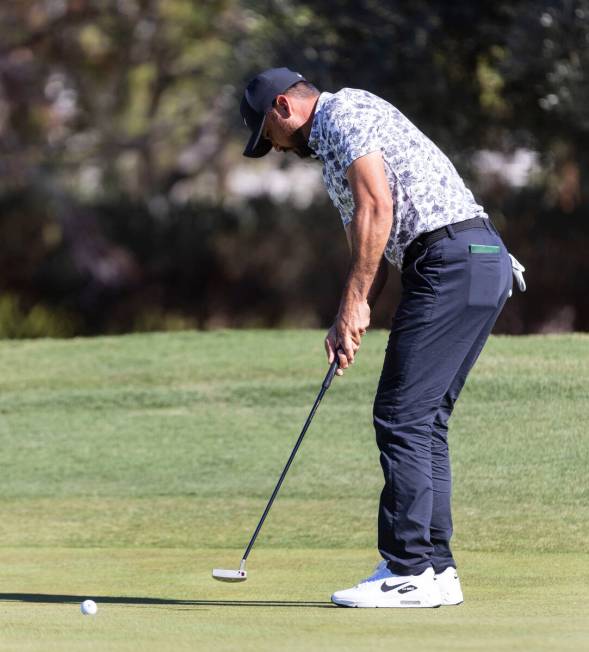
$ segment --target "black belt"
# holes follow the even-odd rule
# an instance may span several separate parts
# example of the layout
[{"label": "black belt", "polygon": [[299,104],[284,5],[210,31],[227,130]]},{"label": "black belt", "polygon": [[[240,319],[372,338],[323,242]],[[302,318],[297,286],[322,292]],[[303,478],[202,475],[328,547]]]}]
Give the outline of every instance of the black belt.
[{"label": "black belt", "polygon": [[[439,241],[449,236],[449,230],[446,225],[430,232],[424,233],[413,240],[408,246],[405,251],[403,261],[403,269],[413,262],[424,249]],[[474,218],[448,225],[453,232],[458,232],[471,229],[480,228],[486,228],[486,225],[492,226],[489,219],[483,218]]]}]

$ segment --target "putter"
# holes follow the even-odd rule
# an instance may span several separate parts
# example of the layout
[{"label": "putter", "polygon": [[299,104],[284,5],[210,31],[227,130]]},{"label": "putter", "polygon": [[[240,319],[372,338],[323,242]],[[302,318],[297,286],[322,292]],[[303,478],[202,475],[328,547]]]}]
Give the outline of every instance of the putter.
[{"label": "putter", "polygon": [[242,582],[247,580],[246,561],[267,516],[296,454],[302,442],[306,432],[321,401],[325,393],[330,386],[334,376],[339,367],[337,353],[333,362],[332,362],[323,382],[319,393],[294,447],[269,500],[258,524],[251,538],[242,558],[239,568],[235,570],[229,569],[213,569],[212,573],[212,577],[217,580],[227,582]]}]

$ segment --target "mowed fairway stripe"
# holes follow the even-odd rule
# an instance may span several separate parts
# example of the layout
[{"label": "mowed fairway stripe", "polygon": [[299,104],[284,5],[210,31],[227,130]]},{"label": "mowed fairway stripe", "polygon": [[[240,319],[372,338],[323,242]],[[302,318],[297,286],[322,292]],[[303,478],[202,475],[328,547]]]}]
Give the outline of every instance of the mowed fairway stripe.
[{"label": "mowed fairway stripe", "polygon": [[[52,547],[69,546],[76,548],[93,547],[235,548],[245,545],[266,504],[264,499],[238,497],[234,498],[203,498],[191,496],[142,497],[14,498],[0,500],[0,546]],[[587,525],[589,521],[589,506],[562,506],[558,512],[535,503],[520,503],[512,508],[502,500],[491,506],[483,495],[480,506],[462,506],[457,499],[454,512],[455,546],[458,550],[503,552],[507,546],[510,552],[589,552]],[[275,504],[260,536],[259,546],[275,548],[366,548],[374,543],[378,493],[369,498],[323,499],[293,498],[287,488]]]}]

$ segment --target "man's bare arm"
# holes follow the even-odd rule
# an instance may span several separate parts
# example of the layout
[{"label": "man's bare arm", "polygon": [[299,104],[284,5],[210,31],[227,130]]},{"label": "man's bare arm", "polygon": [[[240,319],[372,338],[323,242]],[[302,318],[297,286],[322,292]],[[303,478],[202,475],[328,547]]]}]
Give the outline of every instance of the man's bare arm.
[{"label": "man's bare arm", "polygon": [[[368,294],[368,303],[371,310],[373,309],[387,281],[388,277],[389,264],[383,254],[378,269]],[[345,232],[350,252],[352,254],[351,223],[345,226]]]},{"label": "man's bare arm", "polygon": [[359,348],[361,339],[369,325],[370,317],[369,299],[376,299],[377,291],[374,295],[371,291],[381,264],[384,250],[392,227],[393,203],[380,152],[374,152],[358,159],[348,169],[347,178],[354,197],[355,209],[353,219],[349,226],[349,233],[351,244],[351,263],[335,323],[326,339],[326,349],[331,362],[336,347],[340,349],[340,366],[343,370],[353,362],[355,353]]}]

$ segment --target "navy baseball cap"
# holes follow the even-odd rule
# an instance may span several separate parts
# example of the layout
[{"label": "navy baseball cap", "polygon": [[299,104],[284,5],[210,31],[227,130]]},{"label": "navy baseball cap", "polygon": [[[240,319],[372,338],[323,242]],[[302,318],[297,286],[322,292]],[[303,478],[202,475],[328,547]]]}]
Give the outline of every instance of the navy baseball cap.
[{"label": "navy baseball cap", "polygon": [[302,75],[287,68],[283,67],[266,70],[258,75],[248,83],[240,107],[240,112],[245,124],[253,132],[243,153],[247,157],[258,158],[268,154],[273,144],[262,136],[267,111],[271,108],[277,95],[283,93],[296,83],[306,80]]}]

